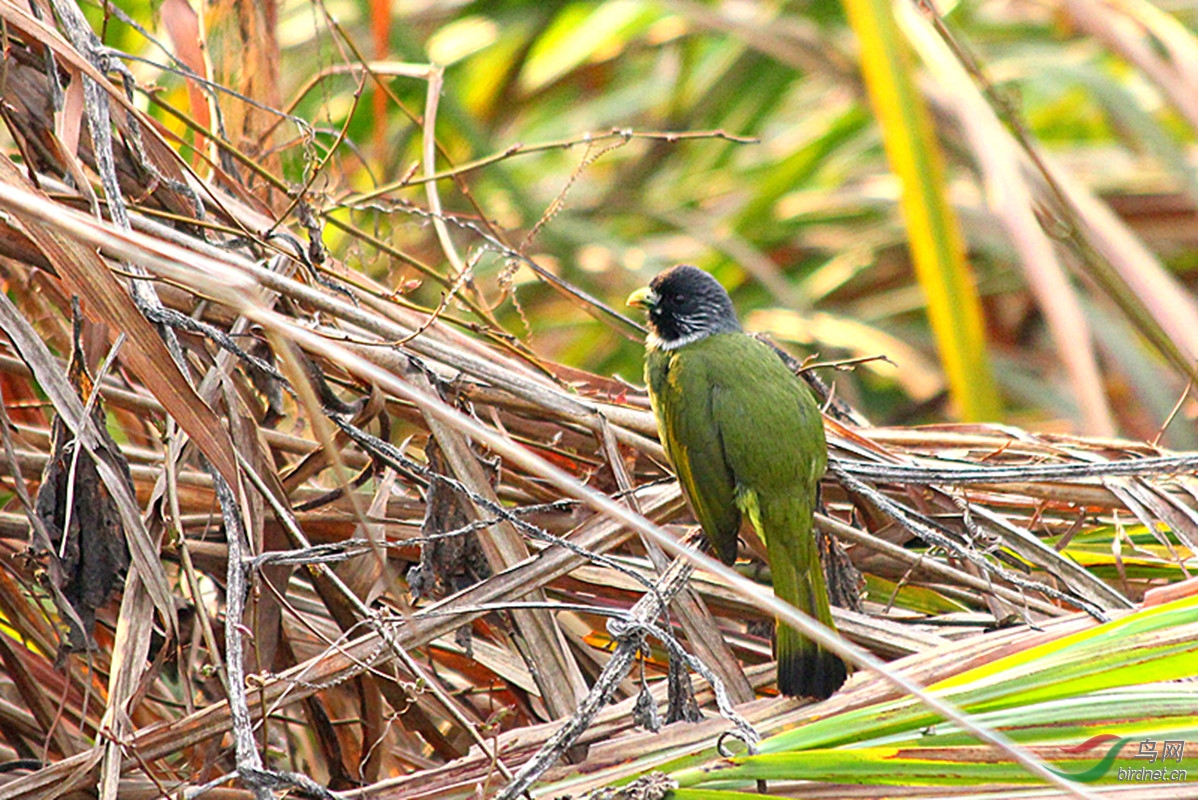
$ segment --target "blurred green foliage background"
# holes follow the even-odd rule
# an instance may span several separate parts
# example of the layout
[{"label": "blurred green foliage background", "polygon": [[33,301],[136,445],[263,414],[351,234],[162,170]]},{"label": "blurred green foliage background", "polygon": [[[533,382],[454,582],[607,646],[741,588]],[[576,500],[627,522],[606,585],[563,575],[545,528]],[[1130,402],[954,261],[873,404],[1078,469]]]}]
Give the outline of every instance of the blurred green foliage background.
[{"label": "blurred green foliage background", "polygon": [[[883,148],[903,135],[869,100],[878,88],[861,73],[876,47],[863,52],[840,2],[589,0],[585,2],[394,2],[289,0],[267,10],[278,15],[277,102],[316,131],[310,142],[292,121],[271,128],[269,138],[243,138],[244,151],[296,187],[308,182],[315,209],[384,241],[446,277],[452,273],[428,219],[402,210],[401,203],[428,208],[423,185],[398,186],[364,202],[360,193],[422,174],[422,120],[427,111],[427,79],[391,74],[396,63],[445,66],[435,122],[441,172],[490,156],[510,155],[438,183],[446,213],[488,220],[507,243],[562,279],[621,310],[625,294],[668,265],[689,261],[713,272],[730,290],[749,328],[767,333],[799,355],[829,360],[887,355],[848,372],[825,372],[840,394],[878,424],[990,417],[1040,429],[1153,439],[1183,395],[1198,348],[1192,289],[1198,241],[1193,150],[1198,92],[1194,7],[1119,0],[996,0],[938,4],[935,11],[874,3],[902,71],[932,120],[927,142],[944,171],[918,174],[949,200],[947,224],[962,233],[967,257],[957,265],[960,287],[913,268],[896,153]],[[474,268],[477,290],[505,328],[542,357],[640,382],[641,348],[625,328],[605,323],[467,230],[454,224],[449,233]],[[445,287],[354,233],[328,227],[324,237],[333,254],[429,308],[436,307]],[[983,348],[930,329],[928,299],[941,292],[946,314],[967,313],[974,286],[984,314]],[[123,4],[122,9],[168,41],[184,11],[182,0]],[[160,85],[159,102],[196,114],[183,77],[137,63],[138,79]],[[232,3],[204,8],[211,58],[235,46]],[[114,17],[105,27],[109,44],[161,63],[163,52]],[[1195,447],[1193,401],[1184,401],[1162,441],[1173,447]],[[234,88],[250,85],[261,54],[250,53],[224,82]],[[1029,161],[1015,134],[1046,155],[1057,186]],[[967,371],[952,384],[942,364],[955,347]],[[260,114],[232,95],[218,99],[228,114]],[[193,143],[197,134],[157,107],[153,113]],[[356,67],[368,63],[393,95],[389,97]],[[980,72],[970,77],[961,53],[975,57]],[[638,135],[653,132],[688,133],[676,140]],[[718,130],[755,142],[697,135]],[[525,237],[558,204],[531,241]],[[451,304],[451,316],[478,320]]]}]

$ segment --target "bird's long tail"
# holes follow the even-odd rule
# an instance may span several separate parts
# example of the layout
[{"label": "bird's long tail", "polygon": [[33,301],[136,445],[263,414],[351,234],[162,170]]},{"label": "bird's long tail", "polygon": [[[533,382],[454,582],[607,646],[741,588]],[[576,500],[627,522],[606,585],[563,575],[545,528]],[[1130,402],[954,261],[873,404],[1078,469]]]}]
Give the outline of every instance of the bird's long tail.
[{"label": "bird's long tail", "polygon": [[[775,594],[825,625],[834,629],[823,572],[818,555],[813,527],[812,510],[808,504],[792,500],[782,512],[762,518]],[[840,657],[781,622],[777,627],[775,642],[779,690],[783,695],[827,698],[843,684],[847,675],[846,665]]]}]

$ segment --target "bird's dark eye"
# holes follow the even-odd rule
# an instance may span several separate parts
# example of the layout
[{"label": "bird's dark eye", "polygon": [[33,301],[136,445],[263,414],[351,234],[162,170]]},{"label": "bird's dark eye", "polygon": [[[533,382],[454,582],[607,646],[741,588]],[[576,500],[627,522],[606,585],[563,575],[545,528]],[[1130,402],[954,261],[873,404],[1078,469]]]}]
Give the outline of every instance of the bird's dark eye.
[{"label": "bird's dark eye", "polygon": [[672,302],[679,305],[685,302],[687,298],[685,294],[675,294],[672,298]]}]

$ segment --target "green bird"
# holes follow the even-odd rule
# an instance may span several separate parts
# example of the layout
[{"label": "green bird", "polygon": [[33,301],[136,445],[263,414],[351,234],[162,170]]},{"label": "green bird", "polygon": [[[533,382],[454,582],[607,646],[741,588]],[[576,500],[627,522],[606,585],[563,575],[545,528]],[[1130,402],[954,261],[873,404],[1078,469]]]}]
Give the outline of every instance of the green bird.
[{"label": "green bird", "polygon": [[[827,448],[820,411],[810,390],[769,346],[742,331],[727,291],[711,276],[694,266],[680,265],[658,274],[649,286],[631,294],[627,304],[647,309],[650,334],[647,341],[645,377],[664,449],[672,462],[686,499],[721,561],[734,564],[742,521],[746,516],[766,547],[776,595],[829,627],[834,625],[812,525],[819,481],[826,468]],[[846,666],[838,656],[780,623],[775,638],[779,690],[785,695],[825,698],[837,690],[846,679]]]}]

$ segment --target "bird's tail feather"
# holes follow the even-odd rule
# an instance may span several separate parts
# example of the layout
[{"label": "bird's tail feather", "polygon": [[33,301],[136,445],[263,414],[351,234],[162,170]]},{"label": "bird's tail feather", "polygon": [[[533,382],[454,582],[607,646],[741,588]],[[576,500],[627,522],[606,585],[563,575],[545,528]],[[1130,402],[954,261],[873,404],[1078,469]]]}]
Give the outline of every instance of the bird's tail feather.
[{"label": "bird's tail feather", "polygon": [[[838,690],[847,678],[846,665],[839,656],[802,635],[788,625],[778,624],[775,640],[779,691],[786,696],[801,696],[825,699]],[[812,540],[809,547],[802,547],[808,557],[796,559],[792,550],[789,557],[771,558],[771,572],[774,576],[775,592],[826,626],[835,629],[827,597],[821,565]]]},{"label": "bird's tail feather", "polygon": [[832,695],[846,681],[847,673],[845,664],[840,657],[803,636],[789,626],[778,625],[776,641],[778,688],[783,695],[795,697],[809,697],[824,699]]}]

